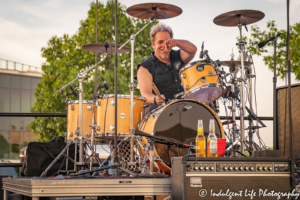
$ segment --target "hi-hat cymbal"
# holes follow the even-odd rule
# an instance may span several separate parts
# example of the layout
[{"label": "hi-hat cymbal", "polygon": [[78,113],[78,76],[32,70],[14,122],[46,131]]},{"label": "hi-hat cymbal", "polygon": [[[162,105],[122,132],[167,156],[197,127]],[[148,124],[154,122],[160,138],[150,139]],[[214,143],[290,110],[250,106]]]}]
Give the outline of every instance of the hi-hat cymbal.
[{"label": "hi-hat cymbal", "polygon": [[150,19],[148,18],[153,17],[156,19],[166,19],[175,17],[181,14],[182,13],[182,9],[174,5],[161,3],[142,3],[144,4],[139,4],[131,6],[132,7],[127,8],[126,12],[130,15],[141,19]]},{"label": "hi-hat cymbal", "polygon": [[[220,61],[223,63],[220,65],[231,67],[229,68],[233,68],[237,66],[241,66],[241,61],[229,60],[231,61]],[[248,61],[244,61],[244,66],[247,66],[253,64],[253,63]]]},{"label": "hi-hat cymbal", "polygon": [[225,26],[238,26],[239,22],[241,24],[247,24],[245,25],[251,24],[260,20],[264,18],[265,14],[263,12],[256,10],[234,10],[236,11],[232,11],[225,13],[221,14],[218,16],[214,18],[213,22],[218,25]]},{"label": "hi-hat cymbal", "polygon": [[[91,44],[86,44],[82,46],[82,48],[88,51],[94,52],[96,53],[100,53],[115,54],[115,44],[111,43],[89,43]],[[121,49],[117,49],[117,52],[118,54],[130,52],[130,48],[125,46]],[[117,48],[121,47],[121,45],[117,44]]]}]

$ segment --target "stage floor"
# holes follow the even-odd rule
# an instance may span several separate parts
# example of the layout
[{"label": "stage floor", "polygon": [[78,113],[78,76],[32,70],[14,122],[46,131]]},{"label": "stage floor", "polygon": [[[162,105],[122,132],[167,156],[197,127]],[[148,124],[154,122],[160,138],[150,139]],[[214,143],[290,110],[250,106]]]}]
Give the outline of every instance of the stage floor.
[{"label": "stage floor", "polygon": [[130,177],[122,178],[104,178],[100,177],[90,178],[75,177],[70,179],[64,179],[42,178],[37,177],[29,178],[11,178],[3,178],[4,200],[8,200],[8,193],[13,192],[32,197],[33,200],[37,200],[41,197],[79,197],[83,196],[87,197],[104,196],[134,196],[157,195],[171,195],[171,178],[128,178]]}]

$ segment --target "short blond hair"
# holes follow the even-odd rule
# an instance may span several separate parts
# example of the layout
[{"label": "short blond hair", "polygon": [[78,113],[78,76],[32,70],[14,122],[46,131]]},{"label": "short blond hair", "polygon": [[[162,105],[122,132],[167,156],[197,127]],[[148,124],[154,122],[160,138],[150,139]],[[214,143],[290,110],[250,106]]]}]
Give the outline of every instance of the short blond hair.
[{"label": "short blond hair", "polygon": [[151,42],[154,43],[155,39],[155,35],[159,32],[168,32],[170,34],[171,40],[173,37],[173,32],[171,28],[162,23],[161,23],[154,25],[151,29],[150,34]]}]

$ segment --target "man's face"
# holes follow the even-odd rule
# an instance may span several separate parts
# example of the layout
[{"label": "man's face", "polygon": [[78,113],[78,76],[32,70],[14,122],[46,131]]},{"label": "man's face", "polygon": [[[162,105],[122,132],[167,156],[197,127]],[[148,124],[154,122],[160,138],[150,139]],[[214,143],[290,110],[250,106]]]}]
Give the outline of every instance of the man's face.
[{"label": "man's face", "polygon": [[153,44],[152,42],[152,46],[155,52],[155,55],[160,58],[165,59],[169,58],[171,50],[171,48],[168,48],[168,50],[165,50],[166,40],[171,39],[170,34],[167,32],[157,32],[155,36],[155,40]]}]

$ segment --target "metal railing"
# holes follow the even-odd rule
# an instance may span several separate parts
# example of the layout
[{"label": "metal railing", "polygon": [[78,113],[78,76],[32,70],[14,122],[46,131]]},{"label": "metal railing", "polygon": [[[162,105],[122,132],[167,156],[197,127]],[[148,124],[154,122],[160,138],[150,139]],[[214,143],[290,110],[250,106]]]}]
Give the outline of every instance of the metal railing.
[{"label": "metal railing", "polygon": [[0,58],[0,69],[4,69],[20,71],[25,72],[35,72],[42,73],[42,71],[41,67],[37,67],[21,63],[14,61],[12,61]]}]

